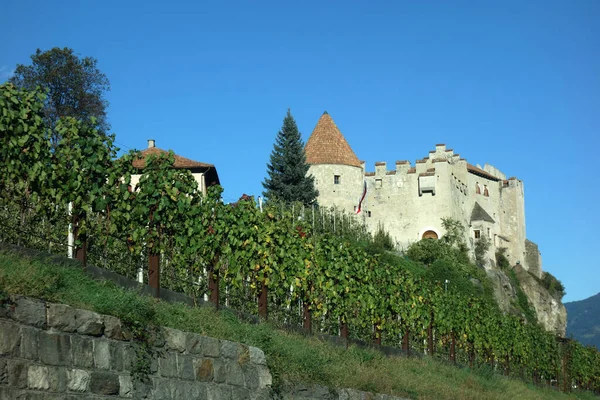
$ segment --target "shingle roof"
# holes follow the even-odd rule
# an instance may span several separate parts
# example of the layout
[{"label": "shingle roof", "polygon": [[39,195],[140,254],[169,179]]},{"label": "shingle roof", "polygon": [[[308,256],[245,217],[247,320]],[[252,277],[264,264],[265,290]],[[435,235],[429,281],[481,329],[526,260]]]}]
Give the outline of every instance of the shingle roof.
[{"label": "shingle roof", "polygon": [[[196,161],[176,155],[174,157],[174,168],[188,169],[197,168],[209,168],[214,167],[214,165],[200,162]],[[151,147],[144,150],[140,152],[141,158],[133,160],[133,166],[140,169],[145,167],[145,161],[150,155],[154,155],[167,154],[168,151],[155,147]]]},{"label": "shingle roof", "polygon": [[317,124],[307,142],[305,148],[306,160],[308,164],[337,164],[361,167],[361,163],[332,119],[326,111],[320,118]]},{"label": "shingle roof", "polygon": [[476,202],[472,211],[471,217],[471,221],[485,221],[493,223],[495,223],[494,219],[486,212],[480,204]]}]

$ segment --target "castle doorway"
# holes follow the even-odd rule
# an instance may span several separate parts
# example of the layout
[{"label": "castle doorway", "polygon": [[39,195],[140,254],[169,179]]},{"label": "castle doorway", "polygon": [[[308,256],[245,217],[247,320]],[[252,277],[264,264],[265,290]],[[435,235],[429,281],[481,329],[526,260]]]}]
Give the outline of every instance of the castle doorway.
[{"label": "castle doorway", "polygon": [[422,239],[438,239],[438,235],[435,231],[429,230],[425,232],[424,232],[422,236]]}]

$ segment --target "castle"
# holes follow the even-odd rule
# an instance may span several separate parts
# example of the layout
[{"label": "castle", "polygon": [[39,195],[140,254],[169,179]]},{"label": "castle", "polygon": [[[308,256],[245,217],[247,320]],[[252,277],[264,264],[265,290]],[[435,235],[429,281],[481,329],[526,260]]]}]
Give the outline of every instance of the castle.
[{"label": "castle", "polygon": [[367,172],[365,163],[359,160],[329,114],[325,112],[320,118],[305,147],[306,159],[319,193],[318,202],[321,206],[332,207],[355,214],[365,186],[367,193],[359,211],[371,233],[375,232],[380,224],[391,235],[401,249],[405,249],[412,243],[425,238],[437,239],[444,235],[441,218],[446,217],[460,221],[466,228],[465,239],[472,253],[476,242],[486,235],[491,244],[486,256],[485,268],[495,267],[495,252],[500,248],[507,248],[506,254],[512,265],[519,264],[537,277],[541,277],[541,258],[536,244],[526,239],[523,182],[513,177],[508,179],[501,171],[487,164],[482,168],[470,164],[443,144],[439,144],[424,158],[416,161],[413,167],[409,161],[396,161],[394,168],[388,169],[387,162],[376,162],[374,172]]}]

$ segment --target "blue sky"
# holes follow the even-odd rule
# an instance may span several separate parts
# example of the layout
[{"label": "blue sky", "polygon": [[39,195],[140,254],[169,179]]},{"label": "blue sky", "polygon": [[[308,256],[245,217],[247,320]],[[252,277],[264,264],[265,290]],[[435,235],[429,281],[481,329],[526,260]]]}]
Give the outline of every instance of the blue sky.
[{"label": "blue sky", "polygon": [[0,82],[5,81],[18,62],[28,64],[36,48],[71,47],[82,56],[94,56],[110,81],[108,117],[121,148],[144,148],[149,138],[183,156],[217,165],[226,201],[236,200],[243,193],[260,195],[272,144],[289,107],[306,141],[324,109],[329,112],[357,154],[373,171],[375,161],[415,160],[426,156],[436,143],[445,143],[473,164],[489,163],[525,182],[527,236],[541,247],[544,268],[566,284],[565,302],[589,297],[600,290],[599,240],[596,231],[600,226],[597,205],[600,194],[596,151],[600,146],[600,4],[597,0],[555,1],[296,1],[188,1],[19,1],[0,2],[4,38],[0,43]]}]

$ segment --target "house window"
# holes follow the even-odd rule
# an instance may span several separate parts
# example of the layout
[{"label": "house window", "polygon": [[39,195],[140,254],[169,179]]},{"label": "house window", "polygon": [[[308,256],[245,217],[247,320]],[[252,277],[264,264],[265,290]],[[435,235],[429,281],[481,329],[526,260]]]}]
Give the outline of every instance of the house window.
[{"label": "house window", "polygon": [[477,182],[476,187],[476,194],[481,194],[481,190],[479,185]]},{"label": "house window", "polygon": [[489,192],[486,184],[484,187],[484,196],[489,197]]},{"label": "house window", "polygon": [[382,186],[382,179],[376,179],[375,182],[375,187],[377,188],[381,188]]},{"label": "house window", "polygon": [[339,175],[334,175],[334,184],[340,184],[341,180],[341,176]]},{"label": "house window", "polygon": [[475,239],[479,239],[481,237],[481,233],[480,230],[474,230],[474,237]]}]

